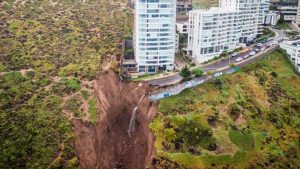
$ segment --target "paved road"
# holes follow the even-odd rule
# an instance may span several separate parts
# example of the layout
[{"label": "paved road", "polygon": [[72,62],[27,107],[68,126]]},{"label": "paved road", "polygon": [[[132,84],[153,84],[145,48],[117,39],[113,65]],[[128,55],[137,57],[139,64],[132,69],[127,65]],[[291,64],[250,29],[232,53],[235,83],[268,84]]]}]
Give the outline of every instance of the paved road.
[{"label": "paved road", "polygon": [[[270,48],[264,51],[259,52],[255,55],[249,58],[244,60],[241,62],[236,62],[236,59],[240,57],[243,57],[252,50],[246,53],[240,54],[234,57],[224,59],[214,63],[206,65],[200,68],[205,72],[217,70],[224,69],[228,68],[229,63],[234,63],[236,66],[241,67],[245,65],[249,64],[263,58],[263,56],[272,49],[273,49],[275,45]],[[178,73],[176,74],[157,79],[147,80],[148,83],[155,86],[163,86],[177,83],[182,80],[182,78]],[[276,29],[271,29],[276,32],[276,35],[273,40],[278,42],[278,40],[286,38],[285,37],[284,31]],[[263,46],[270,45],[274,41],[271,41],[263,44]]]}]

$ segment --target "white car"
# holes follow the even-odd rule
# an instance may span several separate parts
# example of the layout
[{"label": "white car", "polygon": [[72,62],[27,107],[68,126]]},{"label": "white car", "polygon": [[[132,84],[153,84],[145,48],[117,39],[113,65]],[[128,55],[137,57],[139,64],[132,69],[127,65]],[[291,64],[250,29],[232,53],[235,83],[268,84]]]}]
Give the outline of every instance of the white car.
[{"label": "white car", "polygon": [[243,60],[244,59],[240,57],[236,59],[236,62],[239,62]]},{"label": "white car", "polygon": [[251,55],[247,54],[242,58],[245,59],[246,59],[250,57],[250,56]]},{"label": "white car", "polygon": [[256,54],[256,53],[257,52],[253,51],[248,54],[251,56],[252,56]]},{"label": "white car", "polygon": [[230,56],[234,57],[238,55],[238,54],[239,53],[235,52]]},{"label": "white car", "polygon": [[258,43],[257,46],[260,47],[264,44],[261,43]]},{"label": "white car", "polygon": [[263,47],[261,49],[262,51],[266,49],[267,48]]}]

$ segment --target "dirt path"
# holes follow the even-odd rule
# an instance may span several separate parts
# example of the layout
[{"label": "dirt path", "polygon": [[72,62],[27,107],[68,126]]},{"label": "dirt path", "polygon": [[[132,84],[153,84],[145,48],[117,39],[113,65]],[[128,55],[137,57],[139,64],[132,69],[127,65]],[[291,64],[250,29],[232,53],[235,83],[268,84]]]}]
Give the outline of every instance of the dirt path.
[{"label": "dirt path", "polygon": [[97,96],[99,104],[99,112],[98,121],[95,126],[85,124],[79,120],[74,120],[72,121],[75,127],[76,140],[75,141],[76,153],[80,161],[81,168],[88,169],[110,169],[114,168],[143,169],[151,160],[154,154],[154,143],[153,136],[148,127],[157,110],[157,105],[152,105],[146,96],[139,105],[137,115],[137,119],[134,133],[130,138],[127,132],[132,112],[141,97],[146,94],[151,90],[147,84],[139,85],[135,83],[129,83],[121,82],[116,74],[111,71],[107,71],[109,72],[101,74],[95,84],[95,95]]}]

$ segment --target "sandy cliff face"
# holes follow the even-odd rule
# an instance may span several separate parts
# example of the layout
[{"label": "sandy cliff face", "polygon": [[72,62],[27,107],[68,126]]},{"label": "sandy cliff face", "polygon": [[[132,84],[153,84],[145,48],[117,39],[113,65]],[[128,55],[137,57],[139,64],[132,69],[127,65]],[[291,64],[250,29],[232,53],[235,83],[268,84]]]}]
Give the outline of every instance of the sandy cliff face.
[{"label": "sandy cliff face", "polygon": [[130,138],[127,132],[133,109],[137,104],[141,97],[150,91],[150,87],[146,84],[139,84],[128,82],[122,82],[114,72],[109,71],[101,74],[95,84],[95,95],[97,96],[99,104],[99,112],[98,121],[95,126],[84,124],[78,120],[73,120],[76,136],[75,145],[76,149],[76,153],[80,161],[81,168],[88,169],[134,168],[139,169],[146,168],[146,166],[151,160],[154,154],[154,143],[153,136],[148,127],[157,110],[157,106],[151,104],[147,97],[144,98],[139,105],[136,120],[135,131]]}]

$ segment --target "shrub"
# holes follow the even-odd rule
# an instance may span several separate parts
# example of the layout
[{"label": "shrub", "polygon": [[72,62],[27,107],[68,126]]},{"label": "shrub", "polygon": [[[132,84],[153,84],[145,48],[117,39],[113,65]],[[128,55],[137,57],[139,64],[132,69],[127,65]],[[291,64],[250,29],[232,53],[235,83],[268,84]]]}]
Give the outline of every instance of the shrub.
[{"label": "shrub", "polygon": [[81,94],[83,98],[83,99],[87,101],[89,97],[89,95],[88,91],[84,90],[80,92],[82,93]]},{"label": "shrub", "polygon": [[82,103],[82,101],[80,97],[79,96],[75,96],[73,97],[72,97],[68,100],[67,101],[65,107],[71,111],[72,111],[75,117],[80,117],[81,115],[80,107]]},{"label": "shrub", "polygon": [[241,111],[238,106],[238,105],[234,103],[230,105],[229,106],[229,110],[228,108],[230,116],[234,119],[237,119],[238,118]]},{"label": "shrub", "polygon": [[214,79],[213,82],[213,84],[216,88],[221,89],[222,89],[222,87],[223,85],[221,80],[219,79]]},{"label": "shrub", "polygon": [[230,130],[228,132],[230,140],[235,144],[242,150],[249,150],[253,149],[254,145],[253,137],[251,132],[247,130],[240,131],[232,128],[230,128]]},{"label": "shrub", "polygon": [[187,79],[191,77],[191,72],[187,66],[186,66],[180,71],[180,75],[184,78],[182,79]]},{"label": "shrub", "polygon": [[170,142],[174,142],[172,141],[176,140],[177,136],[176,137],[176,133],[173,128],[167,128],[164,132],[164,136],[167,141]]},{"label": "shrub", "polygon": [[271,74],[274,78],[278,78],[276,77],[278,76],[276,72],[272,71]]},{"label": "shrub", "polygon": [[196,75],[194,76],[196,77],[200,77],[204,74],[203,70],[199,69],[201,68],[197,68],[192,70],[192,74]]},{"label": "shrub", "polygon": [[89,107],[88,112],[92,123],[95,124],[96,124],[97,120],[97,102],[95,98],[93,98],[89,100],[88,103]]}]

